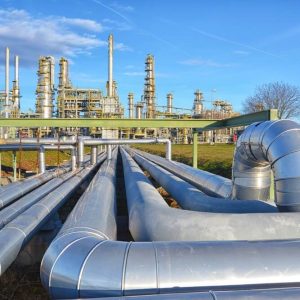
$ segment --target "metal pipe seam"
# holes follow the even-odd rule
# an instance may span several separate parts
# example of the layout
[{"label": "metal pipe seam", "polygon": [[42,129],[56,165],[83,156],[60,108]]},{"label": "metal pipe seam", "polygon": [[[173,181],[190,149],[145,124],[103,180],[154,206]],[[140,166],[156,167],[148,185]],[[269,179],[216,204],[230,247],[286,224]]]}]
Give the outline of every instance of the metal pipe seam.
[{"label": "metal pipe seam", "polygon": [[129,227],[132,237],[137,241],[204,241],[247,240],[251,241],[256,240],[291,239],[300,238],[299,214],[281,213],[260,213],[240,214],[199,212],[170,208],[142,171],[125,150],[121,148],[121,152],[123,160],[123,164],[129,221]]},{"label": "metal pipe seam", "polygon": [[34,176],[24,180],[19,184],[15,184],[10,187],[9,186],[4,190],[0,192],[0,210],[4,207],[10,204],[19,198],[36,188],[45,183],[53,178],[58,176],[68,171],[69,171],[68,167],[63,167],[65,168],[60,168],[60,170],[56,170],[48,171],[43,174],[37,175],[39,176]]},{"label": "metal pipe seam", "polygon": [[132,149],[129,151],[136,153],[144,157],[167,170],[185,181],[186,181],[205,193],[206,194],[215,197],[228,198],[231,196],[232,186],[232,181],[228,179],[221,176],[216,175],[209,172],[193,168],[187,165],[177,162],[173,161],[169,161],[161,157],[151,154],[136,149]]},{"label": "metal pipe seam", "polygon": [[300,169],[296,167],[300,162],[300,125],[294,121],[288,120],[278,120],[276,121],[269,121],[253,124],[247,127],[239,139],[237,145],[234,157],[233,168],[233,193],[231,197],[241,199],[248,199],[256,194],[263,200],[267,200],[269,195],[271,168],[274,174],[275,190],[275,202],[280,211],[300,211],[300,204],[299,200],[300,192],[299,188],[300,178]]},{"label": "metal pipe seam", "polygon": [[26,195],[22,197],[17,201],[5,208],[0,211],[0,230],[7,224],[34,204],[36,203],[49,193],[51,192],[62,184],[67,180],[75,175],[77,171],[75,172],[70,172],[62,175],[62,176],[54,178],[49,181]]},{"label": "metal pipe seam", "polygon": [[[79,201],[60,232],[45,253],[41,266],[41,281],[52,299],[77,299],[132,296],[159,295],[163,298],[173,296],[178,298],[179,294],[170,294],[174,293],[205,292],[214,296],[218,290],[223,290],[269,288],[299,287],[300,264],[296,263],[300,257],[299,248],[300,240],[285,241],[237,242],[191,242],[123,242],[108,240],[116,236],[108,231],[115,227],[115,196],[114,177],[110,172],[106,175],[106,170],[113,160],[107,160],[103,168],[103,177],[98,176]],[[256,294],[252,291],[235,291],[228,295],[238,294],[240,296]],[[136,185],[145,186],[144,180],[136,181]],[[282,269],[286,271],[280,276]]]},{"label": "metal pipe seam", "polygon": [[29,208],[3,227],[0,231],[0,277],[16,258],[22,248],[45,223],[49,220],[53,213],[57,211],[69,198],[80,185],[98,165],[98,164],[85,168],[79,172],[73,177],[66,181],[61,185]]},{"label": "metal pipe seam", "polygon": [[[91,268],[89,259],[97,247],[103,246],[105,240],[110,239],[116,239],[117,234],[116,215],[116,174],[117,148],[112,152],[112,158],[105,161],[102,165],[87,189],[75,206],[61,230],[46,252],[41,264],[41,275],[42,283],[52,297],[58,298],[61,297],[66,298],[74,296],[77,297],[77,287],[85,285],[85,272]],[[111,261],[104,260],[101,269],[110,268],[113,273],[115,263]],[[64,278],[68,278],[68,283],[63,281],[61,275],[57,276],[59,274],[65,273]],[[106,254],[118,255],[117,251],[111,248],[112,252]],[[73,259],[70,255],[74,254],[77,259]],[[101,281],[101,278],[94,279]],[[87,248],[90,251],[86,252]],[[72,266],[69,267],[70,262]],[[66,285],[64,288],[62,284]],[[71,252],[68,251],[72,248]]]},{"label": "metal pipe seam", "polygon": [[137,154],[133,154],[133,157],[137,163],[150,173],[151,177],[163,187],[178,203],[183,209],[196,211],[222,213],[256,213],[261,212],[268,213],[273,212],[278,212],[277,208],[262,201],[251,200],[247,201],[230,201],[226,199],[209,196],[197,189],[192,185],[157,165]]},{"label": "metal pipe seam", "polygon": [[142,295],[136,296],[107,297],[95,298],[84,298],[87,300],[120,300],[133,299],[146,300],[150,299],[173,300],[214,300],[268,300],[295,300],[299,298],[300,290],[299,288],[283,288],[279,289],[273,288],[269,288],[265,289],[260,289],[238,290],[234,291],[230,290],[223,291],[213,290],[206,292],[195,292],[163,294]]}]

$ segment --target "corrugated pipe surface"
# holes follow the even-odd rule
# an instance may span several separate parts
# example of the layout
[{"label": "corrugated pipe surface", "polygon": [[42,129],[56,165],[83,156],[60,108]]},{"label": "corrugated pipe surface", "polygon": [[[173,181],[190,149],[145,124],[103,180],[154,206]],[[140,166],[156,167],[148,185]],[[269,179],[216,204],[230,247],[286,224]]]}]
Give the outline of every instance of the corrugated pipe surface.
[{"label": "corrugated pipe surface", "polygon": [[289,120],[279,120],[277,121],[268,121],[259,123],[255,123],[246,128],[238,140],[234,157],[233,170],[233,193],[232,197],[238,199],[259,199],[266,200],[269,196],[269,190],[271,182],[271,168],[274,174],[275,188],[275,200],[276,204],[281,211],[300,211],[300,168],[298,167],[300,164],[300,126],[296,122]]},{"label": "corrugated pipe surface", "polygon": [[[42,282],[52,298],[59,299],[133,296],[138,295],[181,293],[202,291],[206,292],[206,296],[220,296],[222,300],[228,299],[244,299],[248,296],[254,296],[258,299],[279,299],[280,292],[272,291],[267,295],[257,292],[244,290],[273,287],[279,288],[295,286],[299,286],[300,260],[300,241],[224,242],[134,242],[130,243],[111,240],[116,238],[115,205],[115,156],[113,159],[104,163],[95,179],[76,206],[57,237],[49,247],[43,259],[41,267],[41,276]],[[126,186],[136,190],[140,197],[146,196],[140,191],[149,184],[144,178],[143,174],[126,153],[122,152],[126,175]],[[224,294],[210,291],[239,289],[245,289],[235,293],[239,296],[234,298],[234,291],[229,294],[232,298],[226,298]],[[161,219],[152,218],[151,222],[155,224],[158,230],[163,230],[160,223]],[[172,224],[172,231],[179,231],[181,227],[176,222]],[[295,295],[290,288],[288,295]],[[211,297],[207,299],[218,299]],[[130,197],[131,193],[126,195]]]}]

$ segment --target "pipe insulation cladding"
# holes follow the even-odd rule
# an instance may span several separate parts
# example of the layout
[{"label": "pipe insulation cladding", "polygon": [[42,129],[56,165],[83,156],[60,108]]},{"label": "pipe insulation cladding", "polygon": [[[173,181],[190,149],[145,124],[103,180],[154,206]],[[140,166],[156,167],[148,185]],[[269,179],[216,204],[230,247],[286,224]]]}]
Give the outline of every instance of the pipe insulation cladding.
[{"label": "pipe insulation cladding", "polygon": [[273,171],[275,186],[275,202],[280,211],[300,211],[300,168],[298,167],[300,164],[300,125],[293,121],[289,120],[279,120],[277,121],[268,121],[259,123],[255,123],[247,127],[238,140],[235,152],[232,171],[233,183],[233,192],[232,197],[235,199],[260,199],[264,200],[268,199],[271,180],[271,170]]},{"label": "pipe insulation cladding", "polygon": [[[203,242],[189,241],[135,242],[125,242],[115,241],[116,223],[115,151],[111,160],[105,161],[92,183],[80,199],[58,235],[45,253],[41,266],[41,281],[52,299],[86,299],[90,298],[139,296],[148,295],[150,299],[158,295],[163,299],[173,299],[170,293],[174,293],[174,299],[181,299],[176,293],[183,293],[183,300],[185,293],[203,292],[205,296],[217,295],[222,299],[246,299],[253,295],[253,299],[281,299],[284,290],[289,295],[295,295],[300,283],[300,262],[300,240],[268,241],[210,241]],[[142,172],[126,152],[121,151],[125,170],[126,190],[128,201],[139,207],[138,199],[143,199],[147,193],[155,193],[147,188],[149,184]],[[164,230],[161,221],[166,215],[162,214],[156,218],[152,218],[151,222],[156,224],[157,230]],[[180,223],[174,222],[171,231],[180,231]],[[136,192],[139,198],[131,198],[134,192],[127,193],[128,188]],[[157,207],[163,207],[162,203],[156,203]],[[201,298],[197,299],[217,299],[211,297]],[[129,217],[134,217],[131,210]],[[150,220],[144,220],[148,225]],[[268,289],[264,294],[263,289]]]}]

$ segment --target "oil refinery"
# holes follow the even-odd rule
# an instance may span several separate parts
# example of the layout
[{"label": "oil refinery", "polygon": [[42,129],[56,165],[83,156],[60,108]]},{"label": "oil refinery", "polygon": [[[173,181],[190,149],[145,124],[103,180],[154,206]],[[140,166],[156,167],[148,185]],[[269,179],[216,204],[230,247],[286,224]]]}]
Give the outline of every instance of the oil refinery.
[{"label": "oil refinery", "polygon": [[[21,97],[19,79],[19,57],[15,56],[15,76],[11,90],[9,86],[10,59],[8,47],[6,51],[5,84],[5,90],[0,93],[1,108],[1,115],[6,118],[42,118],[46,119],[57,118],[94,118],[98,119],[107,118],[115,119],[125,118],[125,110],[118,96],[117,83],[113,78],[113,35],[108,36],[108,79],[106,85],[106,93],[99,89],[73,87],[71,79],[71,75],[69,71],[69,60],[63,57],[59,61],[58,85],[55,85],[55,59],[51,56],[41,56],[38,63],[35,114],[20,112],[20,101]],[[185,109],[174,106],[173,101],[174,97],[172,93],[166,94],[166,106],[158,106],[156,96],[155,61],[153,55],[147,54],[145,62],[145,75],[144,92],[140,101],[134,102],[134,92],[128,92],[128,119],[223,119],[238,115],[233,109],[229,102],[221,100],[213,100],[211,109],[205,108],[203,94],[198,88],[194,93],[194,100],[191,109]],[[29,137],[35,137],[56,136],[59,131],[60,136],[65,136],[89,134],[97,137],[108,138],[133,138],[158,137],[169,138],[176,143],[189,144],[192,139],[192,128],[176,129],[159,128],[113,129],[107,129],[99,127],[85,128],[68,127],[59,129],[41,128],[37,130],[31,130],[22,127],[22,134]],[[200,136],[200,141],[207,142],[215,141],[226,142],[233,133],[225,130],[214,132],[209,132]],[[12,129],[8,132],[2,132],[2,136],[18,137],[19,133]]]},{"label": "oil refinery", "polygon": [[[38,63],[35,113],[21,112],[22,92],[19,76],[19,57],[15,56],[14,79],[10,88],[10,51],[6,48],[5,89],[0,93],[1,111],[0,176],[4,165],[4,153],[12,156],[12,166],[6,169],[14,175],[12,181],[0,186],[0,295],[8,299],[193,299],[213,300],[246,299],[260,300],[300,299],[300,225],[299,221],[300,203],[300,124],[291,120],[278,120],[276,109],[241,115],[236,113],[229,102],[220,99],[211,101],[209,108],[202,92],[196,88],[190,110],[176,107],[173,93],[166,94],[166,106],[159,106],[156,94],[155,58],[149,53],[145,61],[145,78],[142,98],[136,102],[134,92],[128,91],[128,109],[124,109],[118,96],[117,85],[113,75],[113,35],[108,36],[108,74],[106,90],[75,87],[72,82],[68,59],[62,57],[59,61],[58,85],[55,84],[55,59],[51,56],[41,56]],[[226,142],[239,127],[244,129],[234,144],[224,146],[231,150],[230,176],[225,177],[200,169],[198,143]],[[22,163],[30,156],[24,156],[24,152],[30,152],[37,160],[30,176],[22,173]],[[175,161],[174,147],[188,148],[189,162]],[[150,146],[160,144],[164,157],[150,153]],[[56,163],[47,164],[47,159],[53,151],[57,156]],[[219,145],[200,145],[213,152]],[[29,295],[22,294],[27,287]],[[60,161],[60,155],[68,158]]]}]

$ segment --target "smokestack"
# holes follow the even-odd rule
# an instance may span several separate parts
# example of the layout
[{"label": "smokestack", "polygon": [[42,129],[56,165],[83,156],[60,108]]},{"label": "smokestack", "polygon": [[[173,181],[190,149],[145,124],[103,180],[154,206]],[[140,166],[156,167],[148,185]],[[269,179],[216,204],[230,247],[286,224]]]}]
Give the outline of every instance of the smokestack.
[{"label": "smokestack", "polygon": [[108,97],[112,97],[113,95],[113,36],[114,35],[110,34],[108,40],[108,91],[107,95]]},{"label": "smokestack", "polygon": [[134,110],[134,95],[133,93],[129,93],[128,96],[128,102],[129,118],[131,119],[133,118]]},{"label": "smokestack", "polygon": [[5,95],[6,93],[5,100],[5,118],[8,118],[9,116],[8,107],[9,109],[9,49],[7,46],[6,51],[6,60],[5,77]]}]

